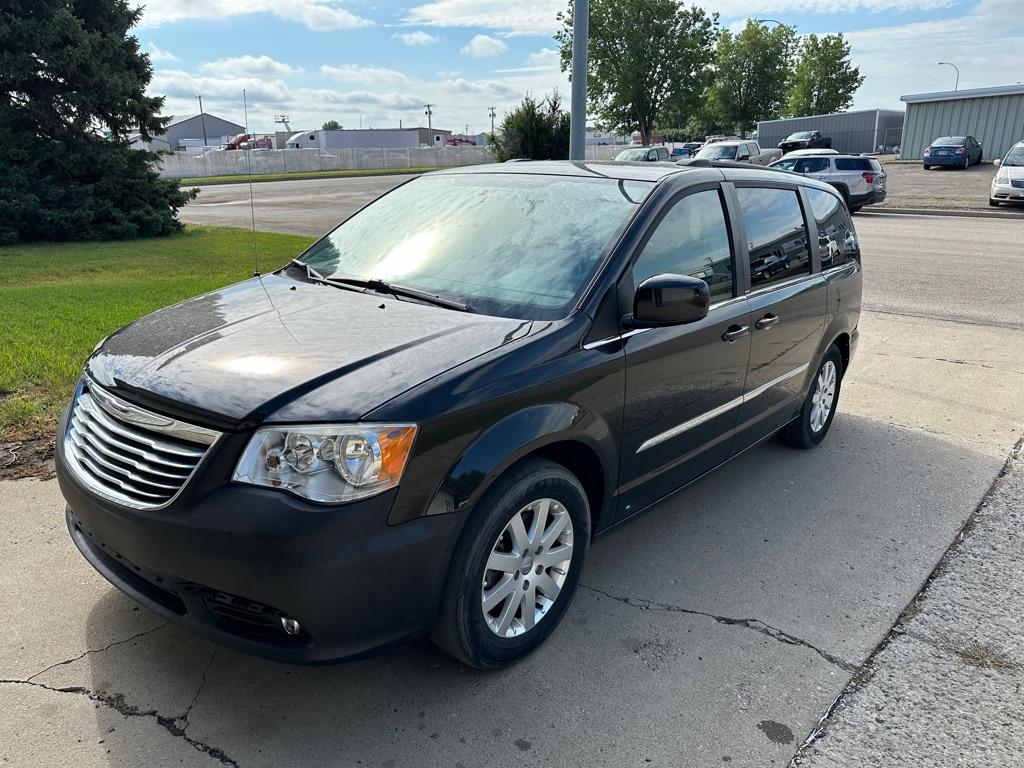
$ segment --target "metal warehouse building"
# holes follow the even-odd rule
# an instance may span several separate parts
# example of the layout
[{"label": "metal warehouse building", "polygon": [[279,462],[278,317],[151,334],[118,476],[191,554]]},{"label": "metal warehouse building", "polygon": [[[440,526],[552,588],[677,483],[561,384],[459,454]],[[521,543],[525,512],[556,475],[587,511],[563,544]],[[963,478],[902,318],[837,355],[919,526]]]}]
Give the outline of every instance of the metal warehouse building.
[{"label": "metal warehouse building", "polygon": [[1024,84],[901,96],[901,100],[907,104],[906,122],[900,158],[920,158],[925,148],[937,137],[971,135],[982,143],[984,159],[992,159],[1003,156],[1011,146],[1024,138]]},{"label": "metal warehouse building", "polygon": [[824,136],[832,138],[832,148],[845,153],[874,153],[880,145],[891,146],[899,145],[905,115],[902,110],[873,109],[813,116],[806,116],[758,122],[758,143],[763,147],[770,148],[775,147],[793,132],[817,130]]}]

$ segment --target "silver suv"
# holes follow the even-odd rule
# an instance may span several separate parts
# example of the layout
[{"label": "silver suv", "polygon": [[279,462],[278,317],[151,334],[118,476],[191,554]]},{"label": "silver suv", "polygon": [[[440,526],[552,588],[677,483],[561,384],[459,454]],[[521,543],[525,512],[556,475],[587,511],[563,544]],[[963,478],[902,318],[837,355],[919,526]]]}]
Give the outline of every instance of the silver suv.
[{"label": "silver suv", "polygon": [[798,155],[794,152],[773,163],[769,167],[793,172],[823,181],[835,187],[842,195],[850,211],[855,212],[867,205],[883,201],[886,196],[886,174],[879,162],[874,158],[849,154],[813,154],[809,151]]}]

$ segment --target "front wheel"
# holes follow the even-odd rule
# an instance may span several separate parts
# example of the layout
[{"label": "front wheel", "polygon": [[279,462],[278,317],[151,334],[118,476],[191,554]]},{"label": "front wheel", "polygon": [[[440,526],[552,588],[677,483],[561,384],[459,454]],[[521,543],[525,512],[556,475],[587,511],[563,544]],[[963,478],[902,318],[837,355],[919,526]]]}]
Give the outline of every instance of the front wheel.
[{"label": "front wheel", "polygon": [[931,166],[927,164],[924,164],[923,166],[923,170],[927,171],[930,170]]},{"label": "front wheel", "polygon": [[838,401],[843,371],[842,355],[837,347],[833,344],[827,350],[812,381],[803,405],[797,418],[784,428],[780,434],[783,440],[793,447],[804,449],[813,447],[820,443],[828,432],[834,417]]},{"label": "front wheel", "polygon": [[989,205],[993,207],[999,207],[1000,203],[994,199],[990,199],[989,201]]},{"label": "front wheel", "polygon": [[498,480],[472,513],[453,556],[433,640],[438,646],[471,667],[492,670],[510,666],[528,655],[548,637],[560,621],[573,596],[588,548],[590,537],[590,513],[586,493],[576,477],[560,465],[537,457],[524,461]]}]

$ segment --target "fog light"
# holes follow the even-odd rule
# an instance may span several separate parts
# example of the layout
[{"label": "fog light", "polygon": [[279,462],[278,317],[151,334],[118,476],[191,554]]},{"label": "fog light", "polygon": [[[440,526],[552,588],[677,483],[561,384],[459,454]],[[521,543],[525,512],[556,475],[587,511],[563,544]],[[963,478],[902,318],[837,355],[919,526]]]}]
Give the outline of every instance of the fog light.
[{"label": "fog light", "polygon": [[280,620],[282,627],[286,634],[296,636],[301,630],[300,623],[294,619],[282,616]]}]

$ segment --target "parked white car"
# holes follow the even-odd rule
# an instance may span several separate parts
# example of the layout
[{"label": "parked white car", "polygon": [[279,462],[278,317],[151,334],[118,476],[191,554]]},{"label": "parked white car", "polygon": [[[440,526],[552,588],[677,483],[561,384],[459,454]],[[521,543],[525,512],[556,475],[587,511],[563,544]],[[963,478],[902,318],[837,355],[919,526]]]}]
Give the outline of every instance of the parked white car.
[{"label": "parked white car", "polygon": [[[842,154],[821,154],[824,150],[800,150],[789,153],[782,159],[772,163],[770,167],[797,173],[829,183],[841,193],[850,211],[855,212],[865,206],[883,201],[886,196],[886,174],[878,160],[860,155]],[[815,154],[798,154],[801,152],[814,152]]]},{"label": "parked white car", "polygon": [[1024,202],[1024,141],[1021,141],[1010,149],[1004,158],[995,160],[998,170],[991,184],[990,201],[990,206],[998,206],[1003,202]]}]

